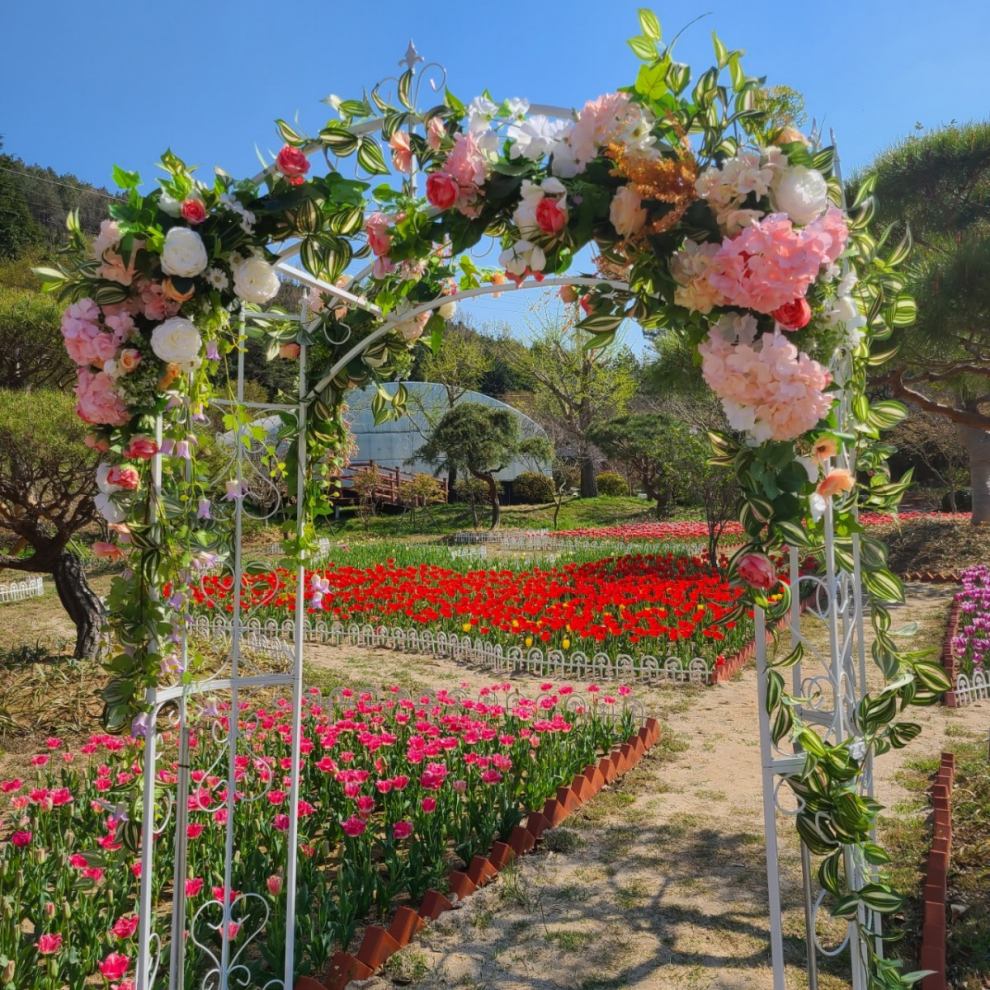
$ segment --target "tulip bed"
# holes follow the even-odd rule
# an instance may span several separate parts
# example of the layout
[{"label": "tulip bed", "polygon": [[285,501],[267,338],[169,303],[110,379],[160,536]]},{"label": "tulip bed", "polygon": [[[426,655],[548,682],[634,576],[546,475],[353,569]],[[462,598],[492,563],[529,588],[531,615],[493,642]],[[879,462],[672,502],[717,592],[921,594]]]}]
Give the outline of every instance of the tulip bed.
[{"label": "tulip bed", "polygon": [[[625,686],[610,695],[593,685],[580,690],[545,683],[535,698],[516,696],[508,684],[497,684],[468,699],[442,692],[410,700],[389,689],[381,697],[344,691],[330,702],[313,690],[304,698],[299,816],[297,973],[320,972],[335,948],[348,946],[362,921],[389,915],[403,900],[416,904],[428,888],[445,889],[448,871],[484,852],[605,750],[634,733]],[[131,990],[136,952],[136,906],[140,872],[137,783],[142,771],[143,741],[99,734],[74,751],[53,737],[23,775],[0,782],[5,807],[0,828],[0,986],[7,990],[58,990],[92,985]],[[284,698],[267,703],[240,706],[232,897],[232,953],[242,946],[253,986],[263,984],[283,966],[285,893],[284,889],[292,708]],[[206,963],[196,940],[219,953],[226,812],[224,740],[229,726],[229,708],[206,706],[192,741],[193,784],[188,799],[188,871],[179,894],[186,898],[190,934],[185,985],[200,985]],[[174,812],[156,843],[154,888],[160,931],[168,931],[168,902],[172,899]],[[175,738],[165,731],[157,776],[165,789],[176,783]]]},{"label": "tulip bed", "polygon": [[[523,570],[504,568],[461,571],[429,564],[399,566],[392,559],[370,566],[335,565],[306,574],[308,610],[314,616],[338,621],[388,625],[406,624],[486,639],[505,648],[541,646],[560,649],[604,652],[614,659],[619,654],[667,653],[675,645],[684,660],[699,656],[715,666],[723,655],[736,652],[752,638],[752,622],[726,619],[744,593],[698,558],[674,555],[637,554]],[[295,609],[295,575],[278,568],[243,576],[241,604],[247,615],[282,620]],[[190,589],[196,612],[233,612],[233,579],[228,575],[207,577]]]},{"label": "tulip bed", "polygon": [[[707,523],[699,520],[674,520],[668,521],[645,522],[557,531],[553,535],[560,538],[572,538],[622,540],[652,540],[673,541],[707,539],[708,533]],[[871,527],[886,526],[911,520],[945,520],[955,522],[969,522],[970,516],[966,513],[955,513],[904,511],[895,516],[873,512],[860,513],[859,520],[864,526]],[[729,521],[722,532],[724,537],[740,536],[744,533],[741,524],[735,521]]]},{"label": "tulip bed", "polygon": [[959,671],[969,677],[978,672],[990,672],[987,660],[990,653],[990,566],[978,565],[965,569],[961,575],[962,589],[954,596],[959,608],[959,622],[951,644],[959,664]]}]

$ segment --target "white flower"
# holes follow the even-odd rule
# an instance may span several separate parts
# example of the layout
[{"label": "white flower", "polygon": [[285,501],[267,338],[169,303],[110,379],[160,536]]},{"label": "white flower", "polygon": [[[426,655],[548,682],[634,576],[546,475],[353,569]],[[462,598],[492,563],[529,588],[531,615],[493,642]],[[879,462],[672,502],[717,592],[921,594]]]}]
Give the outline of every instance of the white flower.
[{"label": "white flower", "polygon": [[183,277],[194,277],[204,271],[208,263],[208,255],[202,240],[196,232],[186,227],[173,227],[168,232],[165,238],[161,259],[162,268],[165,274]]},{"label": "white flower", "polygon": [[440,316],[445,320],[449,320],[453,318],[457,309],[457,305],[456,301],[450,301],[440,306],[437,311]]},{"label": "white flower", "polygon": [[159,199],[159,208],[168,215],[177,218],[181,215],[181,201],[171,196],[163,191]]},{"label": "white flower", "polygon": [[94,504],[97,510],[108,523],[115,524],[123,522],[126,517],[126,512],[115,503],[107,492],[100,492],[94,498]]},{"label": "white flower", "polygon": [[520,202],[513,214],[513,221],[524,237],[540,238],[544,234],[537,221],[537,208],[546,195],[559,197],[558,201],[561,208],[566,209],[566,187],[557,178],[549,177],[539,184],[534,183],[529,180],[523,180],[520,192]]},{"label": "white flower", "polygon": [[510,157],[514,159],[521,156],[529,160],[539,160],[546,155],[554,154],[561,139],[568,128],[568,122],[563,120],[555,120],[543,115],[534,115],[520,122],[509,126],[506,133],[510,143]]},{"label": "white flower", "polygon": [[720,335],[728,344],[752,344],[755,340],[758,327],[755,317],[750,314],[726,313],[718,319],[711,329],[710,333]]},{"label": "white flower", "polygon": [[151,346],[154,354],[167,364],[175,363],[185,370],[194,370],[201,362],[199,354],[202,345],[202,339],[198,329],[191,321],[182,317],[173,317],[156,326],[152,333]]},{"label": "white flower", "polygon": [[488,97],[478,96],[469,103],[467,110],[469,130],[485,130],[498,112],[498,105]]},{"label": "white flower", "polygon": [[244,232],[249,234],[253,233],[256,220],[255,214],[244,207],[240,202],[235,199],[225,200],[225,204],[230,211],[239,216],[239,225]]},{"label": "white flower", "polygon": [[111,248],[115,248],[121,239],[121,232],[117,223],[112,220],[102,220],[99,233],[94,240],[91,247],[93,257],[102,261],[104,253]]},{"label": "white flower", "polygon": [[828,204],[828,187],[824,176],[816,170],[799,165],[778,170],[771,186],[771,197],[776,210],[787,214],[793,222],[799,225],[806,225],[819,217],[825,210]]},{"label": "white flower", "polygon": [[268,302],[279,292],[280,284],[274,269],[267,261],[258,257],[249,257],[236,266],[233,271],[234,279],[233,286],[235,294],[245,301],[259,304]]},{"label": "white flower", "polygon": [[222,269],[216,268],[209,268],[205,276],[207,282],[214,288],[222,291],[229,287],[229,280],[226,274]]},{"label": "white flower", "polygon": [[503,251],[499,258],[500,263],[507,271],[518,276],[524,276],[528,271],[541,272],[546,264],[545,254],[541,248],[526,240],[519,240],[513,245]]},{"label": "white flower", "polygon": [[812,457],[804,455],[797,457],[797,460],[805,469],[809,482],[814,483],[818,481],[819,475],[819,462]]},{"label": "white flower", "polygon": [[119,486],[111,485],[107,480],[107,475],[111,467],[109,463],[105,461],[101,461],[97,467],[95,480],[99,491],[104,494],[108,494],[120,490]]},{"label": "white flower", "polygon": [[509,98],[505,102],[510,120],[522,120],[528,112],[530,106],[529,101],[524,98]]},{"label": "white flower", "polygon": [[824,514],[827,507],[827,499],[816,492],[809,497],[809,507],[812,518],[815,522],[820,521]]}]

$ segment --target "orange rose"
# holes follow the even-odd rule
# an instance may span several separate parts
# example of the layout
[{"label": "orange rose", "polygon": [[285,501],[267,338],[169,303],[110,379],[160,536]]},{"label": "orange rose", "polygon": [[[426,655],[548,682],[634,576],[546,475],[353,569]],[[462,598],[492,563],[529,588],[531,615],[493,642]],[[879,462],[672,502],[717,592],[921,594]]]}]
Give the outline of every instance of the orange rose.
[{"label": "orange rose", "polygon": [[847,469],[838,468],[833,470],[821,481],[817,487],[818,494],[824,497],[830,497],[842,493],[851,491],[855,485],[855,478]]}]

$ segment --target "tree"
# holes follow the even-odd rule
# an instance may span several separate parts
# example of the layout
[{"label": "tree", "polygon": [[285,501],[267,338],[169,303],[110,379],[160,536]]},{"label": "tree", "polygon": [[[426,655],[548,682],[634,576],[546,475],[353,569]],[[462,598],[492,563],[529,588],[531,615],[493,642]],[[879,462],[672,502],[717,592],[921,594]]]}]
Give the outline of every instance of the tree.
[{"label": "tree", "polygon": [[897,452],[896,457],[905,459],[913,466],[918,467],[929,482],[934,482],[944,491],[943,505],[951,512],[959,511],[957,496],[959,489],[965,486],[968,473],[968,458],[957,429],[948,418],[912,408],[907,418],[891,431],[890,442]]},{"label": "tree", "polygon": [[609,457],[631,471],[644,492],[655,501],[656,518],[660,519],[669,514],[678,500],[691,491],[691,484],[708,455],[704,438],[681,422],[666,414],[637,413],[618,417],[592,431],[590,437]]},{"label": "tree", "polygon": [[921,302],[915,324],[899,332],[900,349],[889,371],[877,378],[877,384],[924,412],[942,417],[954,424],[968,453],[973,494],[973,523],[990,523],[990,214],[990,122],[948,127],[911,138],[881,155],[871,168],[879,222],[909,228],[914,244],[908,287]]},{"label": "tree", "polygon": [[23,286],[25,273],[35,285],[38,279],[30,272],[26,261],[0,263],[0,388],[47,387],[64,388],[74,380],[74,367],[66,352],[60,332],[60,307],[55,298]]},{"label": "tree", "polygon": [[585,347],[587,336],[571,328],[570,324],[545,314],[529,348],[516,356],[518,370],[533,381],[532,413],[537,420],[550,428],[559,441],[558,446],[569,445],[580,471],[580,493],[583,498],[597,496],[595,452],[591,434],[609,420],[623,413],[637,386],[638,364],[629,348],[590,349]]},{"label": "tree", "polygon": [[[83,444],[86,427],[76,415],[72,398],[61,392],[47,389],[15,390],[0,389],[0,528],[12,534],[17,542],[12,552],[0,555],[0,568],[52,574],[60,601],[78,629],[74,655],[79,658],[96,656],[104,607],[86,582],[79,557],[68,548],[74,534],[97,519],[94,504],[96,455]],[[27,557],[19,555],[16,545],[29,547],[32,552]]]},{"label": "tree", "polygon": [[453,466],[466,471],[487,485],[491,510],[491,529],[497,528],[500,520],[500,507],[496,474],[507,466],[512,459],[529,448],[530,442],[521,438],[517,416],[507,409],[494,408],[475,403],[466,402],[456,406],[445,414],[436,426],[427,442],[417,452],[416,457],[434,465],[446,468]]}]

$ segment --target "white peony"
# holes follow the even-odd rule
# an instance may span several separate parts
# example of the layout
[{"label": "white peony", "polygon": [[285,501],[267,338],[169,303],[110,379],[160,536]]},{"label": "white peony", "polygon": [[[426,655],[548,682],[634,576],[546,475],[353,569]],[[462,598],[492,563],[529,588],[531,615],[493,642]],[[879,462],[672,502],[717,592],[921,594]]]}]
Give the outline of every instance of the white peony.
[{"label": "white peony", "polygon": [[97,510],[109,524],[115,524],[123,522],[126,517],[126,512],[113,501],[108,493],[104,492],[100,492],[94,498],[94,504]]},{"label": "white peony", "polygon": [[521,156],[529,160],[538,161],[546,155],[554,154],[561,139],[568,128],[568,122],[564,120],[554,120],[543,115],[534,115],[516,124],[510,125],[507,130],[507,136],[510,143],[510,157],[515,159]]},{"label": "white peony", "polygon": [[280,283],[273,267],[264,259],[257,257],[250,257],[234,267],[233,272],[234,277],[233,288],[236,295],[245,301],[260,304],[270,301],[279,291]]},{"label": "white peony", "polygon": [[202,346],[202,339],[199,331],[191,321],[182,317],[172,317],[155,327],[151,339],[151,347],[156,356],[167,364],[177,364],[184,370],[194,370],[201,362],[199,354]]},{"label": "white peony", "polygon": [[209,263],[206,249],[198,233],[186,227],[172,227],[166,235],[161,258],[162,270],[169,275],[184,277],[194,277],[203,272]]},{"label": "white peony", "polygon": [[118,486],[112,485],[107,481],[107,476],[111,466],[107,461],[101,461],[97,468],[95,478],[99,492],[107,494],[120,490]]},{"label": "white peony", "polygon": [[779,170],[775,176],[770,189],[772,201],[776,211],[786,213],[795,224],[805,225],[815,220],[824,212],[828,205],[828,187],[824,176],[817,170],[798,165]]},{"label": "white peony", "polygon": [[181,213],[181,201],[171,196],[163,191],[160,196],[158,205],[161,210],[171,217],[178,218]]},{"label": "white peony", "polygon": [[450,301],[443,304],[438,308],[437,312],[443,319],[448,320],[452,319],[456,313],[457,309],[457,305],[456,301]]}]

